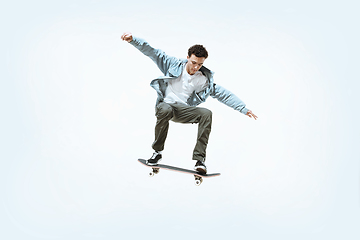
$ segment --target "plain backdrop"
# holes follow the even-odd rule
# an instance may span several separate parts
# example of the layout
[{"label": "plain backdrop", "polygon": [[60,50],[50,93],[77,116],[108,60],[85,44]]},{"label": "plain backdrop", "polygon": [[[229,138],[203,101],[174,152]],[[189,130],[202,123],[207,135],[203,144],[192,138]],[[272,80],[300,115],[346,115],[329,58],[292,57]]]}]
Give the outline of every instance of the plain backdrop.
[{"label": "plain backdrop", "polygon": [[[359,116],[359,18],[357,1],[209,1],[95,1],[35,1],[1,2],[0,9],[1,149],[1,180],[0,235],[2,239],[197,239],[291,239],[360,239],[360,215]],[[206,179],[200,187],[195,187],[193,176],[165,171],[152,178],[148,177],[149,169],[138,164],[137,159],[151,157],[155,121],[154,110],[156,93],[149,85],[151,80],[161,75],[155,64],[132,46],[119,38],[123,32],[130,32],[170,55],[185,59],[189,46],[202,43],[210,54],[204,65],[215,72],[215,82],[237,94],[259,118],[255,121],[211,98],[201,106],[213,110],[213,124],[207,154],[208,172],[221,172],[221,177]],[[193,168],[192,152],[196,139],[197,125],[171,123],[162,163],[188,168]]]}]

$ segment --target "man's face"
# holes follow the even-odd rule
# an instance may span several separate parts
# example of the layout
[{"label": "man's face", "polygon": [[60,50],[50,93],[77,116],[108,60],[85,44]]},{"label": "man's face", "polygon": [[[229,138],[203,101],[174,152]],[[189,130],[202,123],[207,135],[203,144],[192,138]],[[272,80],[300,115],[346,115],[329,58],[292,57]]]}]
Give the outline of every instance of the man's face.
[{"label": "man's face", "polygon": [[197,57],[193,54],[189,57],[188,55],[187,57],[188,63],[187,61],[186,68],[187,72],[191,75],[195,74],[201,67],[203,64],[206,58],[204,57]]}]

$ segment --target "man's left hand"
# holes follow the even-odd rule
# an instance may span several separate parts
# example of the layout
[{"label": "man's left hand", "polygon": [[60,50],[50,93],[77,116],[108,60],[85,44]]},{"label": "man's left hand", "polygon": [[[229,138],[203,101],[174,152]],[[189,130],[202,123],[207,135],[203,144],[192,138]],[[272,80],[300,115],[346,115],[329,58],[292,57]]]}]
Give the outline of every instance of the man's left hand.
[{"label": "man's left hand", "polygon": [[249,109],[246,115],[250,117],[250,118],[254,118],[256,121],[258,117],[250,110]]}]

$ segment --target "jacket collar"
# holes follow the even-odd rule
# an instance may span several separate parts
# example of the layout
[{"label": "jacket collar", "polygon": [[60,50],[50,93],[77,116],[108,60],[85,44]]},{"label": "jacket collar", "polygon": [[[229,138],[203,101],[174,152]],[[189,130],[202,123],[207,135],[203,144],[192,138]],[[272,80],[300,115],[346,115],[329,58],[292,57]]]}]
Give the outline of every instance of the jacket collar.
[{"label": "jacket collar", "polygon": [[[180,59],[180,61],[179,65],[172,66],[168,71],[170,76],[173,77],[179,77],[182,73],[184,69],[186,64],[189,61],[186,59]],[[200,71],[209,79],[211,79],[214,73],[215,72],[213,72],[204,66],[203,66],[198,70]]]}]

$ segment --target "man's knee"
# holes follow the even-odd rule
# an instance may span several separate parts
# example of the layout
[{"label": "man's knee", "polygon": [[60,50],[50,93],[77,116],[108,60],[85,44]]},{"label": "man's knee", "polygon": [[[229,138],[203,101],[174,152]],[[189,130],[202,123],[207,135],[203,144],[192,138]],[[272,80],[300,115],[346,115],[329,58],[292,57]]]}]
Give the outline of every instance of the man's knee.
[{"label": "man's knee", "polygon": [[156,117],[159,118],[167,118],[171,119],[173,116],[173,111],[172,107],[168,104],[163,102],[159,104],[158,104],[156,108]]},{"label": "man's knee", "polygon": [[201,108],[200,111],[202,116],[208,118],[212,118],[212,111],[208,109],[204,108]]}]

